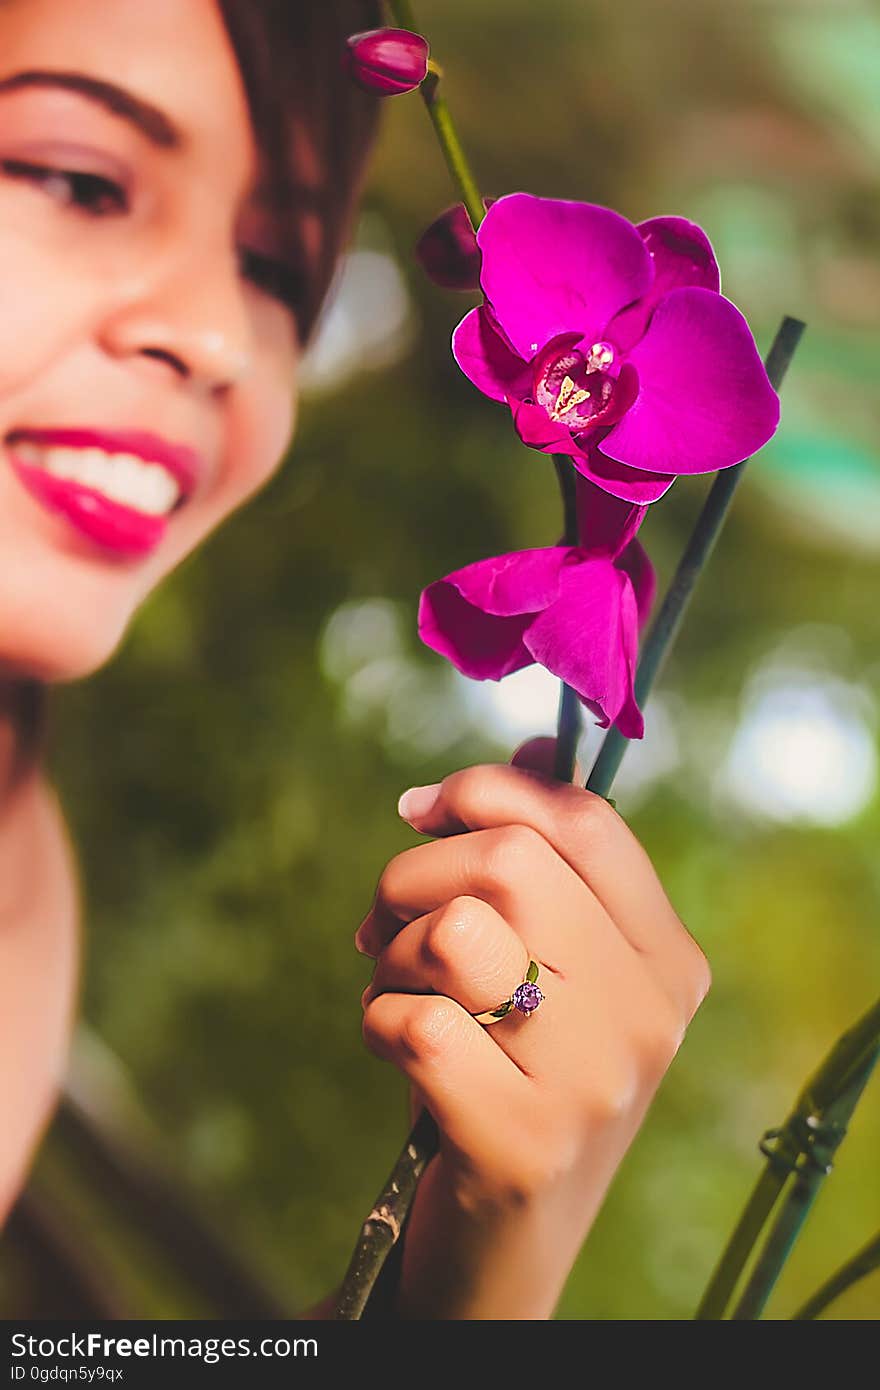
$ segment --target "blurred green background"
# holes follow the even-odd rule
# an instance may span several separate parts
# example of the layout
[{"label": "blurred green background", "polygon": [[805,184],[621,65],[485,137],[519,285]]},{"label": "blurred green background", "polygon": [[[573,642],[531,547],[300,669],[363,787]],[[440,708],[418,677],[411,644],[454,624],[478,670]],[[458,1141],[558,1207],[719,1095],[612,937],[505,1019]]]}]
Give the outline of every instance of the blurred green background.
[{"label": "blurred green background", "polygon": [[[332,1288],[408,1125],[404,1084],[361,1046],[359,996],[370,970],[351,942],[386,860],[417,839],[395,816],[398,793],[473,761],[506,759],[524,736],[553,730],[556,689],[535,670],[497,686],[468,684],[417,643],[414,614],[422,586],[479,556],[556,540],[561,514],[551,462],[519,446],[505,410],[484,400],[456,370],[448,334],[472,300],[431,287],[410,257],[420,230],[453,196],[418,95],[391,100],[355,246],[310,363],[295,446],[276,479],[143,607],[117,659],[94,679],[56,693],[53,767],[80,854],[88,911],[78,1085],[123,1109],[135,1103],[171,1169],[289,1309],[303,1308]],[[877,755],[880,432],[880,12],[856,0],[633,0],[615,7],[574,0],[422,0],[418,12],[447,75],[447,93],[485,193],[525,190],[609,204],[635,220],[678,211],[706,227],[722,263],[723,290],[744,309],[764,352],[783,312],[805,318],[809,328],[785,387],[782,429],[751,468],[648,717],[645,745],[631,748],[614,795],[714,968],[714,987],[613,1187],[560,1305],[561,1318],[687,1319],[758,1169],[757,1138],[785,1115],[799,1085],[837,1035],[874,1000],[880,969]],[[59,1132],[42,1149],[32,1192],[67,1213],[80,1251],[134,1316],[187,1316],[203,1306],[155,1249],[112,1212]],[[783,1318],[879,1225],[880,1081],[873,1085],[768,1313]],[[665,582],[707,489],[685,479],[651,512],[641,534]],[[40,1306],[12,1255],[0,1267],[0,1296],[8,1310]],[[834,1305],[830,1317],[870,1319],[880,1307],[878,1274]]]}]

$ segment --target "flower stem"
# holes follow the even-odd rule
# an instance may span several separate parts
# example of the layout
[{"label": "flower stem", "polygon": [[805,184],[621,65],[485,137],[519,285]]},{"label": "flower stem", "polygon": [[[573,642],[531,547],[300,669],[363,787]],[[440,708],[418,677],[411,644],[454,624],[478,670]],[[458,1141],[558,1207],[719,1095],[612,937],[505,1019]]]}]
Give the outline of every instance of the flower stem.
[{"label": "flower stem", "polygon": [[814,1167],[816,1136],[823,1137],[833,1106],[857,1084],[864,1073],[863,1087],[876,1058],[880,1034],[880,1004],[879,1000],[837,1042],[801,1091],[789,1116],[779,1131],[769,1131],[761,1145],[767,1161],[713,1274],[695,1314],[696,1320],[716,1320],[722,1318],[733,1291],[779,1196],[805,1155]]},{"label": "flower stem", "polygon": [[[643,708],[668,653],[677,636],[694,589],[711,553],[747,464],[747,460],[719,472],[702,509],[662,604],[643,644],[635,682],[635,695],[639,706]],[[629,741],[614,725],[607,733],[586,784],[590,790],[606,797],[625,753]],[[782,321],[765,362],[770,381],[777,390],[780,386],[805,327],[800,320],[786,316]]]},{"label": "flower stem", "polygon": [[356,1320],[362,1317],[373,1287],[379,1292],[378,1278],[383,1268],[388,1269],[387,1258],[398,1241],[419,1181],[426,1165],[437,1149],[438,1139],[436,1124],[428,1111],[422,1110],[412,1132],[370,1214],[363,1225],[342,1285],[334,1316],[336,1320]]},{"label": "flower stem", "polygon": [[732,1316],[732,1320],[746,1320],[759,1318],[775,1286],[825,1178],[831,1172],[833,1156],[845,1137],[850,1118],[869,1080],[880,1051],[876,1047],[858,1069],[844,1090],[831,1103],[821,1120],[812,1115],[814,1140],[806,1161],[798,1168],[778,1216]]},{"label": "flower stem", "polygon": [[[561,681],[557,728],[554,770],[554,776],[560,780],[570,782],[574,780],[577,745],[582,725],[582,705],[575,691],[565,683]],[[574,471],[570,459],[564,455],[553,455],[563,505],[564,529],[562,544],[572,546],[579,544],[579,531]]]},{"label": "flower stem", "polygon": [[826,1281],[793,1316],[792,1320],[813,1320],[844,1292],[857,1282],[880,1268],[880,1231],[869,1242]]},{"label": "flower stem", "polygon": [[[440,90],[440,71],[433,65],[421,85],[420,91],[453,181],[459,193],[474,229],[478,228],[485,214],[482,197],[457,133],[446,101]],[[420,33],[410,0],[389,0],[389,9],[396,23],[411,32]]]}]

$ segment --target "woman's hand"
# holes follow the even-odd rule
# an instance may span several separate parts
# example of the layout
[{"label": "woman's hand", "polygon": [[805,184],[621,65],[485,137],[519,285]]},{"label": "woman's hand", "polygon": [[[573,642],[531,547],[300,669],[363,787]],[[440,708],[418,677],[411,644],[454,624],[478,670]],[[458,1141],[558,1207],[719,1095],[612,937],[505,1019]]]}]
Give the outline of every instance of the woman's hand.
[{"label": "woman's hand", "polygon": [[[374,1053],[397,1066],[412,1081],[414,1104],[426,1104],[440,1127],[440,1150],[422,1180],[410,1218],[397,1313],[403,1317],[528,1319],[549,1318],[601,1201],[711,981],[707,961],[669,903],[647,855],[620,817],[601,797],[521,766],[487,765],[452,773],[435,789],[419,789],[400,810],[417,830],[437,838],[396,855],[382,874],[373,906],[358,931],[358,947],[378,962],[363,999],[365,1040]],[[523,980],[530,957],[538,962],[544,1001],[529,1017],[516,1011],[487,1028],[470,1015],[499,1006]],[[517,760],[545,765],[548,740],[521,752]]]}]

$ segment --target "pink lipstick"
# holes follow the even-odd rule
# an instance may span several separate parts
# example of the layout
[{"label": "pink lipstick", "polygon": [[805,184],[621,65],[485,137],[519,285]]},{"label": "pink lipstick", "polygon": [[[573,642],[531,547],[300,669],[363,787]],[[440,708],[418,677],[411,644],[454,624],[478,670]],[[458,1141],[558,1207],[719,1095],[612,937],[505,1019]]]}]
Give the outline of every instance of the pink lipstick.
[{"label": "pink lipstick", "polygon": [[104,454],[128,454],[151,464],[160,464],[174,479],[181,492],[171,511],[179,509],[204,473],[204,464],[197,452],[187,446],[175,445],[147,432],[108,433],[90,428],[14,430],[6,440],[13,470],[26,489],[48,512],[63,517],[83,536],[119,557],[142,557],[155,551],[168,529],[169,513],[148,512],[109,496],[100,487],[77,478],[60,476],[28,458],[25,445],[99,450]]}]

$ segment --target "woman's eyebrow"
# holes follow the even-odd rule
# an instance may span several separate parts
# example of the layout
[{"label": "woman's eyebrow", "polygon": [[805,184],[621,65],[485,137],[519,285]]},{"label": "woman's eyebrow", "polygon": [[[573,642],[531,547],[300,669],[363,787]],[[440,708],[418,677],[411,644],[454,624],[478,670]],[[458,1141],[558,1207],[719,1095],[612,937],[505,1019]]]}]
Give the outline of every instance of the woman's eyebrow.
[{"label": "woman's eyebrow", "polygon": [[116,84],[78,72],[54,70],[25,70],[0,80],[0,93],[24,87],[56,87],[77,92],[99,104],[112,113],[130,122],[154,144],[166,149],[180,149],[184,142],[181,132],[160,109]]}]

